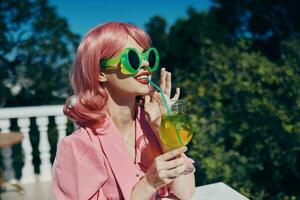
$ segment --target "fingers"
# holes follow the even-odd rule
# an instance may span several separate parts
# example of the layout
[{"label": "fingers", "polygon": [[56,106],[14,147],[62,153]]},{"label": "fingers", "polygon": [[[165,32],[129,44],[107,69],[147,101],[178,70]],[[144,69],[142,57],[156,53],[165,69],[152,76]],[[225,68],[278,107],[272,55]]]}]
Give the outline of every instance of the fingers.
[{"label": "fingers", "polygon": [[181,175],[185,173],[186,167],[186,165],[182,165],[173,169],[167,170],[165,170],[161,171],[161,177],[163,178],[167,178],[174,179]]},{"label": "fingers", "polygon": [[167,69],[163,68],[161,69],[160,82],[160,87],[165,94],[169,97],[170,97],[171,93],[171,73],[165,70]]},{"label": "fingers", "polygon": [[[160,87],[167,97],[168,96],[170,98],[172,86],[172,76],[170,72],[166,71],[166,69],[164,68],[161,69],[160,82]],[[177,101],[180,95],[180,89],[178,88],[176,88],[176,92],[174,96],[171,101]]]},{"label": "fingers", "polygon": [[[146,176],[148,180],[149,178],[149,182],[155,189],[159,186],[165,185],[171,183],[175,179],[182,175],[186,175],[194,171],[191,170],[193,169],[188,168],[189,164],[186,158],[186,157],[180,155],[187,151],[187,147],[180,147],[182,148],[175,149],[156,157],[154,161],[150,167],[147,171]],[[180,157],[175,159],[171,159],[177,156],[182,156]]]},{"label": "fingers", "polygon": [[165,161],[163,165],[167,169],[163,169],[161,166],[161,169],[157,168],[158,172],[158,177],[166,182],[171,181],[182,175],[187,175],[195,172],[195,168],[190,164],[187,161],[185,157],[183,157],[169,161]]},{"label": "fingers", "polygon": [[177,87],[176,90],[176,92],[174,96],[171,100],[171,106],[179,99],[180,93],[180,88]]},{"label": "fingers", "polygon": [[171,83],[171,73],[170,72],[166,72],[166,83],[164,92],[169,98],[171,94],[171,86],[172,88]]},{"label": "fingers", "polygon": [[176,149],[163,154],[157,157],[158,160],[163,161],[171,160],[173,158],[187,151],[187,147],[183,147]]},{"label": "fingers", "polygon": [[160,88],[163,90],[161,91],[165,91],[166,83],[166,72],[165,68],[163,68],[161,69],[160,80]]},{"label": "fingers", "polygon": [[181,157],[170,161],[166,161],[164,164],[161,168],[162,170],[166,170],[171,169],[178,167],[182,165],[186,162],[186,158],[185,157]]}]

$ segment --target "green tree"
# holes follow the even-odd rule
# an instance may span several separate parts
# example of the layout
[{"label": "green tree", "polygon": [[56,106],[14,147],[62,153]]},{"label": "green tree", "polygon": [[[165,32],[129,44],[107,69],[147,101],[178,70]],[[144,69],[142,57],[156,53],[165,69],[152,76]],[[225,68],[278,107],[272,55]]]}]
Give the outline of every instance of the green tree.
[{"label": "green tree", "polygon": [[146,25],[146,30],[147,30],[149,35],[151,35],[152,43],[152,45],[161,50],[160,58],[162,61],[163,62],[166,58],[166,49],[168,48],[167,39],[167,33],[166,31],[167,27],[167,23],[165,19],[159,16],[153,16]]},{"label": "green tree", "polygon": [[300,7],[300,2],[296,0],[280,0],[276,1],[264,0],[233,0],[229,1],[223,0],[213,0],[214,4],[210,11],[211,14],[215,16],[219,23],[227,27],[230,33],[230,36],[233,40],[242,37],[252,38],[252,49],[255,51],[260,51],[269,58],[273,60],[281,59],[282,53],[283,55],[282,43],[285,39],[300,31],[300,15],[299,11]]},{"label": "green tree", "polygon": [[[79,36],[71,32],[67,22],[64,18],[59,17],[56,13],[56,9],[48,4],[47,0],[24,0],[20,1],[14,0],[0,0],[0,82],[0,107],[36,105],[43,105],[63,103],[68,92],[69,69],[72,64],[75,51],[78,45],[79,40]],[[38,149],[39,137],[36,126],[32,120],[30,137],[33,148],[33,163],[35,167],[35,171],[39,173],[39,166],[40,162]],[[22,163],[22,156],[21,145],[14,146],[14,166],[16,173],[18,179],[21,175]],[[52,160],[53,156],[56,151],[57,136],[57,132],[52,118],[50,118],[49,137],[51,146]],[[12,131],[17,129],[15,121],[12,121]]]},{"label": "green tree", "polygon": [[300,183],[299,168],[299,137],[300,129],[299,114],[300,108],[298,103],[300,99],[299,84],[300,76],[293,73],[293,66],[277,66],[259,54],[243,52],[239,49],[218,46],[209,49],[203,55],[202,69],[198,72],[199,82],[183,82],[185,90],[189,90],[189,96],[196,107],[193,115],[196,132],[193,145],[193,155],[198,158],[199,166],[199,171],[203,173],[202,178],[208,182],[222,180],[253,199],[281,199],[299,195],[298,187]]},{"label": "green tree", "polygon": [[26,0],[22,1],[10,0],[2,0],[0,4],[0,78],[1,82],[0,87],[0,106],[38,105],[45,104],[62,103],[65,98],[68,86],[68,72],[71,65],[76,46],[78,45],[79,36],[70,31],[67,21],[63,18],[57,16],[55,8],[49,5],[47,0],[36,0],[32,1]]},{"label": "green tree", "polygon": [[178,20],[171,28],[167,36],[166,63],[175,73],[176,81],[175,85],[180,86],[183,90],[183,97],[190,100],[192,107],[191,117],[195,133],[189,154],[196,160],[196,173],[197,185],[201,185],[219,181],[224,182],[252,199],[295,199],[300,198],[298,187],[300,183],[300,159],[299,155],[300,145],[300,100],[299,45],[299,37],[293,37],[282,41],[284,53],[284,58],[274,63],[261,53],[253,51],[253,42],[251,38],[246,39],[238,38],[233,40],[230,36],[230,29],[220,24],[213,14],[199,13],[190,8],[187,18]]}]

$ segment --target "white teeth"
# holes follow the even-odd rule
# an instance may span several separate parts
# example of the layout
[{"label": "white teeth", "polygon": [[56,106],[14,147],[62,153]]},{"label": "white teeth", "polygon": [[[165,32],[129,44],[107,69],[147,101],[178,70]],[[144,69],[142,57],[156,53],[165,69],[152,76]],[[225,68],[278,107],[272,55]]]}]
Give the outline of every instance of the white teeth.
[{"label": "white teeth", "polygon": [[135,78],[138,80],[139,80],[143,79],[148,78],[148,76],[147,75],[143,75]]}]

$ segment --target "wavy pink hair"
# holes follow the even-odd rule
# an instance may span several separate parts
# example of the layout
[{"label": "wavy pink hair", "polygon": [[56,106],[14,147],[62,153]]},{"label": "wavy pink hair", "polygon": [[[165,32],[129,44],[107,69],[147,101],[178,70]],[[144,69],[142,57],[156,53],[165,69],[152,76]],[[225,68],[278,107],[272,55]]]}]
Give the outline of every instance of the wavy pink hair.
[{"label": "wavy pink hair", "polygon": [[67,101],[64,107],[64,114],[74,121],[80,126],[94,126],[95,124],[102,123],[105,116],[104,108],[105,108],[107,102],[108,96],[106,89],[99,84],[99,74],[101,71],[100,60],[110,58],[118,55],[125,46],[129,37],[132,37],[141,47],[145,49],[149,48],[151,41],[149,36],[147,33],[135,26],[130,24],[117,22],[110,22],[98,26],[89,31],[84,37],[78,48],[74,65],[71,74],[71,83],[77,101],[70,106],[70,100]]}]

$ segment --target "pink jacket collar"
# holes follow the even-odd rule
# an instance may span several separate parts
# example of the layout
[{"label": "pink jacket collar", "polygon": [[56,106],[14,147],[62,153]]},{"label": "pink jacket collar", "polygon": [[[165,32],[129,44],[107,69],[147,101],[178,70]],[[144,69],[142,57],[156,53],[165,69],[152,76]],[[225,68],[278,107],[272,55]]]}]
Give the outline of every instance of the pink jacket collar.
[{"label": "pink jacket collar", "polygon": [[[130,199],[131,190],[134,186],[139,180],[136,176],[137,171],[136,167],[132,161],[130,157],[124,142],[120,136],[119,130],[115,126],[110,117],[106,117],[102,126],[95,129],[91,129],[87,128],[86,129],[90,134],[91,137],[96,137],[99,139],[103,153],[108,161],[110,166],[117,181],[119,185],[123,195],[125,199]],[[136,117],[136,127],[137,135],[140,135],[142,131],[139,117]],[[140,116],[140,108],[136,111],[138,112],[138,116]]]}]

